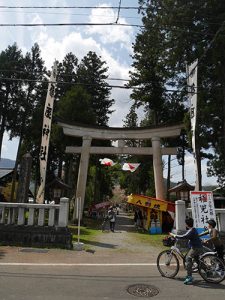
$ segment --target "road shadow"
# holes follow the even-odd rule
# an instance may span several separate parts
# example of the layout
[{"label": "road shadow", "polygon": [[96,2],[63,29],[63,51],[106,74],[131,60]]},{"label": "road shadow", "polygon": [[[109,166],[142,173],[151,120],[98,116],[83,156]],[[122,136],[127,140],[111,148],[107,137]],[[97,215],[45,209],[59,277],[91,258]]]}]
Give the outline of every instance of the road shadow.
[{"label": "road shadow", "polygon": [[4,250],[0,249],[0,259],[2,259],[5,255],[6,252]]},{"label": "road shadow", "polygon": [[[215,289],[222,289],[224,290],[225,288],[223,282],[219,283],[220,284],[214,283],[210,283],[198,278],[199,279],[194,279],[193,283],[190,285],[188,286],[194,286],[202,288]],[[181,281],[183,282],[184,281],[184,277],[177,277],[179,278],[174,278],[171,280]]]},{"label": "road shadow", "polygon": [[93,246],[101,248],[116,249],[118,245],[108,243],[104,243],[100,242],[87,240],[83,239],[79,240],[86,245],[89,246]]}]

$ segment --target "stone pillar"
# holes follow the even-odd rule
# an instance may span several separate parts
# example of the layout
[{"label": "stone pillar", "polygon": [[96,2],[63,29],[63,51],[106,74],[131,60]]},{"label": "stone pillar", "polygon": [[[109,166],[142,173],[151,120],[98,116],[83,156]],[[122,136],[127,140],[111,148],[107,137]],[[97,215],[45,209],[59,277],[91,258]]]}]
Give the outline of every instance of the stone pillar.
[{"label": "stone pillar", "polygon": [[161,145],[160,138],[158,137],[154,137],[150,140],[152,141],[153,157],[153,162],[154,176],[155,184],[156,198],[163,199],[164,199],[165,194],[164,193],[164,184],[163,173],[162,160]]},{"label": "stone pillar", "polygon": [[[86,186],[87,177],[89,161],[90,151],[91,144],[92,138],[88,136],[83,136],[83,141],[81,153],[79,168],[77,185],[76,194],[76,199],[79,197],[81,197],[81,217],[82,215],[84,206],[84,202]],[[73,221],[76,219],[76,208],[74,204]]]},{"label": "stone pillar", "polygon": [[66,227],[68,225],[69,209],[69,199],[64,197],[65,198],[60,198],[60,205],[59,216],[58,227]]},{"label": "stone pillar", "polygon": [[225,211],[224,213],[220,212],[219,219],[220,223],[220,227],[219,230],[223,232],[225,232]]},{"label": "stone pillar", "polygon": [[30,154],[28,153],[27,152],[22,158],[20,170],[19,180],[16,198],[16,202],[21,203],[27,203],[28,201],[28,197],[30,181],[31,173],[32,162],[32,158]]},{"label": "stone pillar", "polygon": [[186,217],[186,212],[185,201],[181,200],[177,200],[175,203],[175,225],[176,231],[177,233],[181,231],[185,231],[186,229],[185,221]]}]

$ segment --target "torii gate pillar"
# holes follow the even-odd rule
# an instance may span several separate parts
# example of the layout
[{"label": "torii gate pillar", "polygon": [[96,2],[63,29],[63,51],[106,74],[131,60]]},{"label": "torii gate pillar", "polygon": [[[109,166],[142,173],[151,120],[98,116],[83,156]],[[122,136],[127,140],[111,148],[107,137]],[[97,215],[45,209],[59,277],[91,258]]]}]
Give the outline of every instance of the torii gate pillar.
[{"label": "torii gate pillar", "polygon": [[164,184],[163,173],[162,158],[161,145],[160,138],[158,137],[152,137],[151,142],[152,140],[153,158],[153,164],[154,174],[155,184],[156,198],[160,199],[164,199]]},{"label": "torii gate pillar", "polygon": [[81,153],[80,160],[79,168],[77,185],[75,202],[73,214],[73,220],[75,220],[77,218],[76,213],[76,208],[77,202],[76,204],[76,199],[80,197],[81,199],[81,211],[83,212],[86,186],[88,169],[90,153],[91,144],[92,138],[89,136],[83,136],[83,140]]}]

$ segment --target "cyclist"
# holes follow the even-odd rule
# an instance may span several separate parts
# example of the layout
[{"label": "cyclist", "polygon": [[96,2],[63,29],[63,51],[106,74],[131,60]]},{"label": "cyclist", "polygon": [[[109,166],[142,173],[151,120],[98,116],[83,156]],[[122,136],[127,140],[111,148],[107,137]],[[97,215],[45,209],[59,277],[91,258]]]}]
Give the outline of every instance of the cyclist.
[{"label": "cyclist", "polygon": [[220,239],[218,230],[214,227],[216,227],[216,223],[214,219],[211,219],[206,222],[207,224],[208,222],[208,229],[200,234],[199,235],[199,236],[203,236],[209,234],[210,236],[210,238],[203,242],[209,245],[211,243],[212,243],[214,247],[216,252],[217,252],[219,258],[223,260],[223,255],[224,247],[222,242]]},{"label": "cyclist", "polygon": [[192,272],[193,258],[198,258],[201,253],[203,252],[203,248],[202,243],[197,231],[193,226],[194,222],[192,218],[188,218],[185,220],[186,226],[188,231],[185,234],[181,235],[177,235],[172,233],[168,233],[172,236],[178,239],[188,239],[188,247],[190,248],[186,256],[186,263],[187,275],[184,281],[184,284],[192,284],[193,281]]}]

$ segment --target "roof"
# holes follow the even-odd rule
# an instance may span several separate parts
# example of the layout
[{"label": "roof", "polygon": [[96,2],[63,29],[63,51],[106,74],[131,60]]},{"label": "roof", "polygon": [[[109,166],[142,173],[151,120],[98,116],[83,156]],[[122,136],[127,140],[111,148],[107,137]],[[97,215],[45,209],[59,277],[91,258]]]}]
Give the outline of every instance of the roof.
[{"label": "roof", "polygon": [[6,176],[13,172],[13,170],[11,169],[0,168],[0,179],[1,179]]},{"label": "roof", "polygon": [[173,192],[186,191],[190,191],[194,190],[195,187],[189,184],[188,184],[186,180],[185,180],[181,182],[178,182],[178,184],[167,191],[169,192]]},{"label": "roof", "polygon": [[57,177],[55,178],[51,181],[51,182],[46,185],[46,188],[59,187],[57,188],[66,189],[71,189],[71,186],[70,186],[66,184],[60,179]]}]

